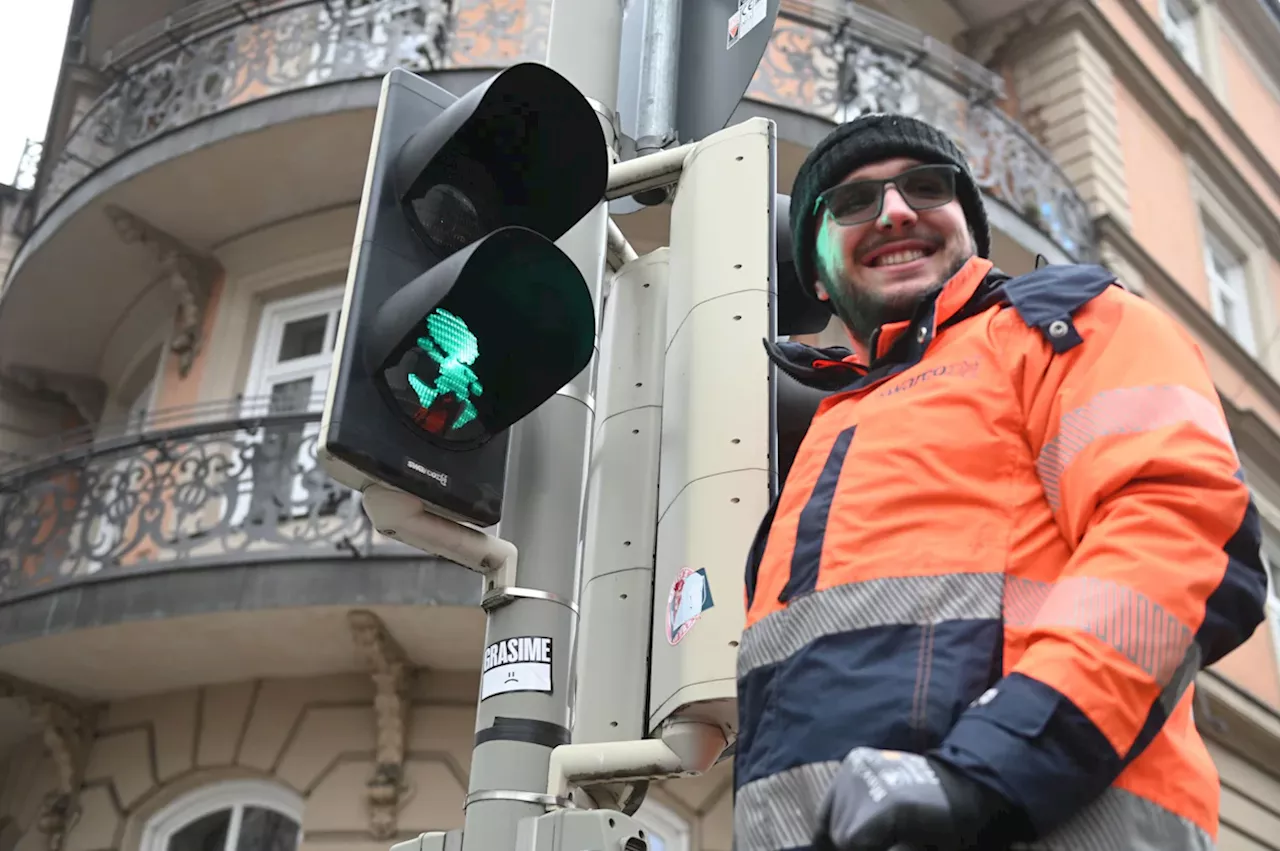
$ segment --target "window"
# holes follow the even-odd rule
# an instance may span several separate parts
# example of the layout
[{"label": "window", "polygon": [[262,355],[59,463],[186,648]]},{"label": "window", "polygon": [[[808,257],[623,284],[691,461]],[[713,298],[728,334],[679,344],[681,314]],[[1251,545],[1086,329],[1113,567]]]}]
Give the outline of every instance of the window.
[{"label": "window", "polygon": [[148,381],[129,406],[126,412],[126,429],[131,432],[144,430],[154,399],[155,389],[155,382],[153,378]]},{"label": "window", "polygon": [[302,801],[297,795],[278,786],[260,781],[234,781],[203,788],[178,798],[153,816],[144,829],[140,851],[297,851],[301,833]]},{"label": "window", "polygon": [[321,292],[268,304],[264,309],[245,394],[246,414],[277,414],[319,411],[324,401],[343,296],[342,290],[326,290]]},{"label": "window", "polygon": [[1268,575],[1268,595],[1266,605],[1266,618],[1269,624],[1277,659],[1280,660],[1280,562],[1274,559],[1271,552],[1264,550],[1263,559]]},{"label": "window", "polygon": [[351,493],[331,486],[317,466],[316,455],[319,421],[280,420],[292,414],[318,413],[323,408],[343,298],[342,288],[331,289],[270,303],[263,310],[241,409],[244,417],[271,417],[275,420],[244,439],[257,445],[252,456],[252,477],[245,482],[250,491],[248,505],[236,513],[235,523],[259,524],[297,519],[314,513],[331,514]]},{"label": "window", "polygon": [[687,822],[673,811],[654,800],[651,796],[646,796],[645,801],[634,816],[644,827],[648,833],[649,851],[690,851],[690,830]]},{"label": "window", "polygon": [[1215,320],[1222,326],[1251,354],[1257,355],[1252,314],[1248,294],[1247,278],[1244,265],[1237,254],[1229,249],[1223,242],[1206,228],[1205,260],[1210,289],[1211,308]]},{"label": "window", "polygon": [[1196,0],[1160,0],[1160,14],[1162,28],[1166,37],[1174,46],[1182,57],[1198,74],[1201,70],[1201,60],[1199,46],[1199,31],[1196,11],[1193,4]]}]

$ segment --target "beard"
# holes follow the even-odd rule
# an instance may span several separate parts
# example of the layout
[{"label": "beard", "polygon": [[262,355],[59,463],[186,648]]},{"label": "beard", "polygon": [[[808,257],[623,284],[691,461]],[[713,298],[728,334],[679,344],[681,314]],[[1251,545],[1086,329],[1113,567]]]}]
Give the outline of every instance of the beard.
[{"label": "beard", "polygon": [[885,293],[865,286],[857,280],[842,275],[839,280],[822,280],[836,314],[860,343],[867,344],[875,331],[882,325],[910,320],[921,303],[936,296],[950,279],[958,273],[973,255],[972,251],[957,251],[942,275],[928,286],[906,292]]}]

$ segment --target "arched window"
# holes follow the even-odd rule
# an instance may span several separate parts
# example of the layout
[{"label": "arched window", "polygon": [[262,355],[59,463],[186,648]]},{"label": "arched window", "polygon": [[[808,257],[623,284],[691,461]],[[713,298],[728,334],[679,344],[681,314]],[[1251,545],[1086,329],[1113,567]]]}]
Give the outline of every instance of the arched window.
[{"label": "arched window", "polygon": [[645,828],[649,833],[649,851],[690,851],[690,829],[686,820],[670,809],[658,802],[650,795],[646,799],[634,816]]},{"label": "arched window", "polygon": [[141,851],[296,851],[299,842],[303,803],[299,796],[279,786],[261,781],[246,780],[227,782],[201,788],[176,799],[153,816],[142,833]]}]

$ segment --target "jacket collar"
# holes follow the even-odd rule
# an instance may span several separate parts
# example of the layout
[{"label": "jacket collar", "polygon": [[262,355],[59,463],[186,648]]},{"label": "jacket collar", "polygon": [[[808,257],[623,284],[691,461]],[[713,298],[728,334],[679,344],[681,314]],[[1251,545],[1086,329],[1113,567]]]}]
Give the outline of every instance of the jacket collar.
[{"label": "jacket collar", "polygon": [[[873,333],[867,349],[872,355],[869,361],[871,365],[885,358],[892,350],[904,333],[922,334],[931,340],[940,327],[966,306],[993,267],[993,263],[987,259],[975,256],[969,259],[944,285],[933,299],[925,299],[918,307],[912,319],[883,325]],[[863,358],[868,352],[858,352]]]},{"label": "jacket collar", "polygon": [[855,389],[901,371],[920,360],[935,335],[946,328],[982,311],[1001,301],[1002,285],[1009,277],[995,268],[990,260],[973,256],[935,295],[922,300],[911,320],[885,325],[875,333],[870,341],[878,355],[875,359],[868,358],[868,349],[855,344],[853,351],[844,347],[817,348],[796,342],[763,341],[768,354],[777,367],[804,385],[829,392],[841,389]]}]

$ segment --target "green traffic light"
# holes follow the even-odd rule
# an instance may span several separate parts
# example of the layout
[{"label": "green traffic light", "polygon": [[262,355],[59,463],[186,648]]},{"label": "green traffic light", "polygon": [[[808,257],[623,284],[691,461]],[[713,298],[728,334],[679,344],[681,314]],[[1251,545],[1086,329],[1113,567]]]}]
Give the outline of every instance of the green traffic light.
[{"label": "green traffic light", "polygon": [[417,338],[418,348],[429,356],[439,367],[434,383],[428,384],[412,372],[408,376],[408,382],[416,394],[422,409],[429,409],[438,397],[452,394],[460,406],[460,410],[450,427],[458,430],[476,418],[477,410],[471,397],[483,395],[483,388],[471,366],[479,356],[478,340],[462,319],[443,309],[435,309],[426,318],[427,336]]}]

